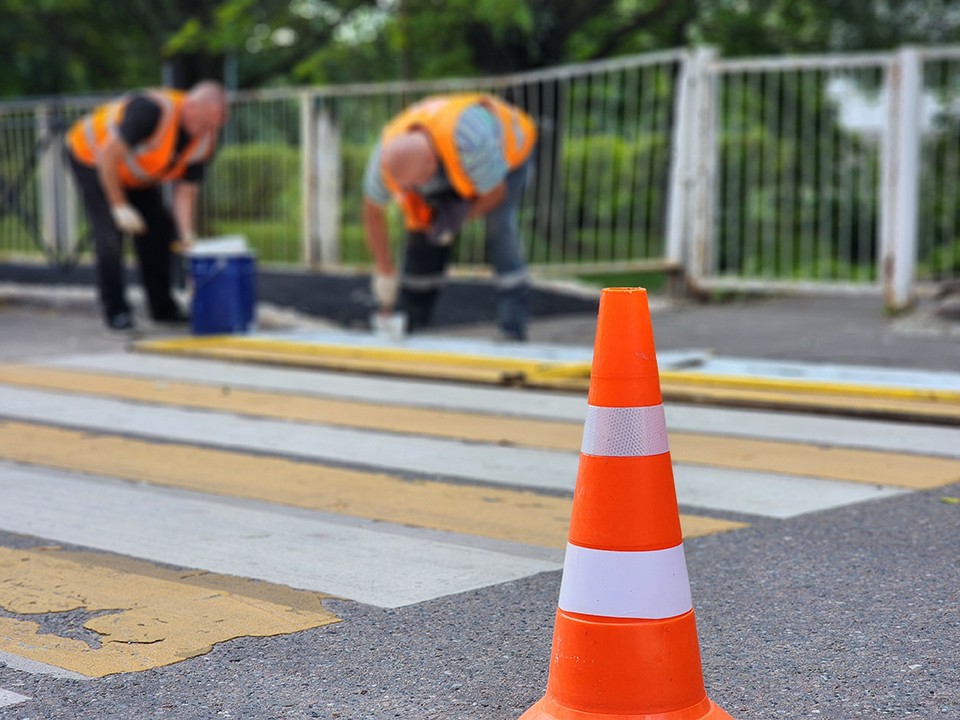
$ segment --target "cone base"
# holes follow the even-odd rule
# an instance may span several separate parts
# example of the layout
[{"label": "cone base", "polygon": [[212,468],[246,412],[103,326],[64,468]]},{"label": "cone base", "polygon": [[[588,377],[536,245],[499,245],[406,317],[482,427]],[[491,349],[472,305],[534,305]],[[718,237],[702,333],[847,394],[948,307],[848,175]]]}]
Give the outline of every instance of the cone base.
[{"label": "cone base", "polygon": [[611,714],[600,712],[589,712],[562,707],[551,701],[548,697],[544,697],[524,713],[519,720],[734,720],[731,716],[708,698],[692,707],[663,713]]}]

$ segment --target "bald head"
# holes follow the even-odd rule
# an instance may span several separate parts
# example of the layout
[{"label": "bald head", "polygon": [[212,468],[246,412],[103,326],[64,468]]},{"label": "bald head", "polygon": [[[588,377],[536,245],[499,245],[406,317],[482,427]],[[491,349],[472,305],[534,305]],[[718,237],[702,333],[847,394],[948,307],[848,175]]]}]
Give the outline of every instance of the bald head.
[{"label": "bald head", "polygon": [[437,158],[427,135],[421,131],[412,130],[393,138],[381,148],[381,162],[383,167],[403,191],[426,184],[437,171]]},{"label": "bald head", "polygon": [[210,132],[216,133],[222,128],[226,120],[227,112],[227,105],[226,94],[221,84],[215,81],[200,81],[190,89],[184,101],[183,112],[183,125],[187,132],[194,137]]}]

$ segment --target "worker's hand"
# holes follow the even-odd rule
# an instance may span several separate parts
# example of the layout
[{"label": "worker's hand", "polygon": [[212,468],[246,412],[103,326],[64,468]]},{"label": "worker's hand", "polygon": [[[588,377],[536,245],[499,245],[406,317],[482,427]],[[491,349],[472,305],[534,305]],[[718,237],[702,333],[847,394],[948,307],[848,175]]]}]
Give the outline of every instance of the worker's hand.
[{"label": "worker's hand", "polygon": [[136,208],[129,204],[123,204],[111,208],[111,212],[113,220],[117,228],[122,232],[128,232],[134,234],[142,234],[146,232],[146,224],[143,218]]},{"label": "worker's hand", "polygon": [[398,282],[396,274],[387,275],[375,271],[373,275],[371,284],[373,293],[380,307],[384,309],[392,309],[396,303],[398,291]]}]

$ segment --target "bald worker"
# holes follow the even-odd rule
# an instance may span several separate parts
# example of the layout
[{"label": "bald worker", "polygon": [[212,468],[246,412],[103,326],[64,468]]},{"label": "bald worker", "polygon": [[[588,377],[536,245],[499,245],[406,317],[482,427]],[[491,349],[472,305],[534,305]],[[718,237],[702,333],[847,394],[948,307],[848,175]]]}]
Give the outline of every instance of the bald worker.
[{"label": "bald worker", "polygon": [[[382,310],[397,309],[407,314],[408,329],[415,331],[429,325],[445,275],[453,243],[465,222],[484,217],[486,259],[496,272],[498,325],[504,338],[521,341],[527,339],[528,311],[528,278],[519,235],[519,205],[530,178],[537,130],[528,114],[491,95],[458,94],[429,97],[405,110],[386,126],[366,165],[363,214],[366,243],[374,261],[373,291]],[[401,275],[395,268],[388,235],[386,207],[393,198],[403,210],[406,234]]]},{"label": "bald worker", "polygon": [[[188,318],[171,295],[171,248],[177,241],[186,249],[196,237],[197,200],[205,166],[213,157],[227,114],[227,100],[222,86],[214,81],[201,81],[187,92],[164,89],[149,89],[130,93],[96,109],[76,122],[67,133],[66,142],[74,174],[79,185],[94,242],[100,300],[105,324],[111,331],[128,332],[136,326],[125,292],[123,256],[125,234],[132,234],[141,279],[151,317],[158,322],[184,322]],[[173,182],[172,213],[164,203],[161,187],[166,182]]]}]

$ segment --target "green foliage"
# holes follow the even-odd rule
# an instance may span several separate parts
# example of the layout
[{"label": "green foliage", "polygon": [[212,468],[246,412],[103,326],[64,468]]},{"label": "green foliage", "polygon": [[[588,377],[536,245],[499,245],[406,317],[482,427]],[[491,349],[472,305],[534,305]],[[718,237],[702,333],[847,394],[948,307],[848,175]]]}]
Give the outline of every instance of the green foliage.
[{"label": "green foliage", "polygon": [[19,218],[12,214],[1,214],[0,219],[0,258],[10,259],[22,254],[39,254],[35,240]]},{"label": "green foliage", "polygon": [[665,199],[668,165],[667,141],[662,133],[640,135],[633,142],[614,135],[597,135],[569,140],[564,144],[562,158],[564,199],[568,227],[579,229],[574,238],[578,246],[576,255],[583,260],[648,257],[662,241],[657,230],[651,238],[651,228],[661,228],[666,205]]},{"label": "green foliage", "polygon": [[[943,112],[934,118],[934,134],[925,138],[920,180],[919,205],[920,212],[918,274],[925,279],[935,280],[960,275],[960,158],[960,117],[951,112]],[[944,107],[949,108],[955,91],[944,93],[943,83],[949,80],[949,75],[943,75],[939,89],[943,95]]]},{"label": "green foliage", "polygon": [[960,41],[960,24],[949,0],[892,0],[844,3],[831,0],[595,0],[589,4],[579,0],[402,0],[197,0],[187,3],[170,0],[140,0],[134,3],[98,3],[87,0],[0,0],[0,44],[9,59],[0,78],[0,95],[30,95],[115,90],[156,84],[164,61],[178,54],[196,55],[212,62],[201,69],[219,76],[223,58],[230,56],[242,89],[280,85],[485,75],[534,69],[569,62],[706,42],[727,56],[892,48],[903,43],[943,44]]},{"label": "green foliage", "polygon": [[0,0],[0,45],[3,49],[3,71],[0,75],[0,96],[32,96],[116,89],[147,82],[156,83],[159,73],[159,47],[154,38],[140,26],[126,10],[126,4],[104,4],[81,0],[48,0],[41,2],[26,0]]},{"label": "green foliage", "polygon": [[264,144],[226,146],[221,149],[212,165],[203,190],[204,205],[214,216],[230,218],[260,220],[281,216],[299,218],[299,202],[290,202],[291,198],[299,198],[300,170],[300,153],[298,149],[282,145]]},{"label": "green foliage", "polygon": [[919,274],[926,279],[938,280],[946,278],[953,278],[960,275],[960,237],[951,239],[943,239],[930,249],[926,259],[921,259],[918,268]]},{"label": "green foliage", "polygon": [[359,221],[361,216],[362,196],[360,191],[367,161],[373,145],[343,144],[341,148],[341,173],[343,181],[343,193],[341,211],[343,217]]}]

